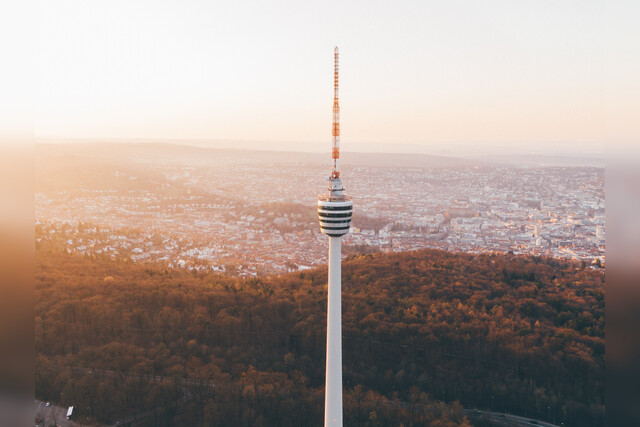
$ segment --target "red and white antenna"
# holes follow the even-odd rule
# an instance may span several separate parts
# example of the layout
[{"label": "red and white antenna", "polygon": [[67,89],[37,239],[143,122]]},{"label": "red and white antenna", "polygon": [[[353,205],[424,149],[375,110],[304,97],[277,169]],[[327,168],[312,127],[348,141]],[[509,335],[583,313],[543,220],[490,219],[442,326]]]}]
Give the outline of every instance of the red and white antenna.
[{"label": "red and white antenna", "polygon": [[332,135],[333,139],[332,150],[333,167],[331,175],[331,179],[339,178],[338,162],[339,158],[340,119],[339,92],[339,56],[338,47],[336,46],[334,50],[334,90],[333,113],[333,118]]}]

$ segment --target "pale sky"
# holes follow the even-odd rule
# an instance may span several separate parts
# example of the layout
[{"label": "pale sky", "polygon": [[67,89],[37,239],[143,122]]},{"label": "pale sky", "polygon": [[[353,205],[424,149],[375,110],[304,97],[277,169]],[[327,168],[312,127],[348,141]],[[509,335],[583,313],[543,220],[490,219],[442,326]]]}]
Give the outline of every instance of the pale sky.
[{"label": "pale sky", "polygon": [[[640,141],[637,102],[640,92],[640,56],[630,55],[638,46],[638,1],[621,2],[613,8],[603,0],[461,1],[189,1],[155,0],[61,1],[38,1],[35,16],[35,133],[38,138],[198,138],[294,142],[304,151],[329,142],[331,125],[333,46],[340,46],[341,108],[343,149],[366,143],[431,145],[454,144],[512,144],[553,146],[560,143],[579,148],[599,146],[607,136],[627,141]],[[612,14],[621,19],[622,33],[610,27]],[[624,59],[619,68],[607,65],[611,55]],[[605,121],[604,112],[616,117]]]}]

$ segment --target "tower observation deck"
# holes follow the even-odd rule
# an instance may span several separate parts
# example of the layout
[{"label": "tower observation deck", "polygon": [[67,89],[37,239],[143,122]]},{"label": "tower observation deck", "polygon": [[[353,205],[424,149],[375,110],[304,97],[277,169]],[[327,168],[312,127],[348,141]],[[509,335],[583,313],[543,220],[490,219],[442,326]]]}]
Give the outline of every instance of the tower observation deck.
[{"label": "tower observation deck", "polygon": [[331,155],[332,159],[332,167],[329,179],[329,192],[318,197],[318,215],[321,232],[329,237],[327,329],[325,401],[325,416],[324,425],[342,427],[343,423],[342,388],[341,297],[341,237],[349,232],[352,215],[353,202],[346,194],[340,178],[340,172],[338,168],[340,127],[339,120],[338,75],[338,47],[334,52],[334,91],[332,136],[333,140]]}]

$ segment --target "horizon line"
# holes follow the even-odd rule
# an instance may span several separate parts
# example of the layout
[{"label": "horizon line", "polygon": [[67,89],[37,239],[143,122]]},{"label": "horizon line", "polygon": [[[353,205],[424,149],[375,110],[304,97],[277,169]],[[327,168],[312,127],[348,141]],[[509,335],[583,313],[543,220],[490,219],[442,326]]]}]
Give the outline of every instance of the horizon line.
[{"label": "horizon line", "polygon": [[[589,148],[584,150],[577,150],[573,147],[567,147],[568,144],[576,144],[578,141],[570,141],[561,140],[543,142],[535,141],[518,143],[514,145],[514,141],[495,141],[490,143],[470,141],[419,143],[367,142],[350,142],[343,152],[352,153],[397,154],[419,154],[452,157],[505,156],[523,155],[530,156],[593,157],[605,158],[605,149],[603,143],[595,141],[589,142]],[[323,153],[328,150],[319,148],[314,149],[312,144],[325,145],[323,141],[303,141],[238,139],[143,137],[61,137],[46,136],[34,138],[34,143],[38,145],[55,144],[93,144],[100,143],[129,144],[154,144],[180,145],[198,148],[243,150],[252,151],[318,153]],[[252,144],[266,145],[268,146],[247,146]],[[234,144],[227,147],[223,144]],[[281,147],[273,147],[274,143]],[[245,145],[239,147],[238,143]]]}]

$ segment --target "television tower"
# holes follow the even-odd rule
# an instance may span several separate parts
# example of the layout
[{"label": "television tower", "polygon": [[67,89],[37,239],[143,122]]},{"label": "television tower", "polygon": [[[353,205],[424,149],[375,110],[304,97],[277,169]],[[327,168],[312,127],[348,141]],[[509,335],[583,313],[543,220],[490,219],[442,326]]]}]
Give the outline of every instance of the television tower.
[{"label": "television tower", "polygon": [[318,213],[321,232],[329,237],[327,335],[326,365],[325,402],[325,426],[343,426],[342,387],[342,353],[341,330],[341,237],[349,232],[352,213],[352,199],[346,196],[340,177],[340,172],[338,168],[340,126],[339,121],[338,72],[339,58],[338,47],[334,49],[334,90],[332,140],[332,167],[329,179],[329,193],[318,197]]}]

